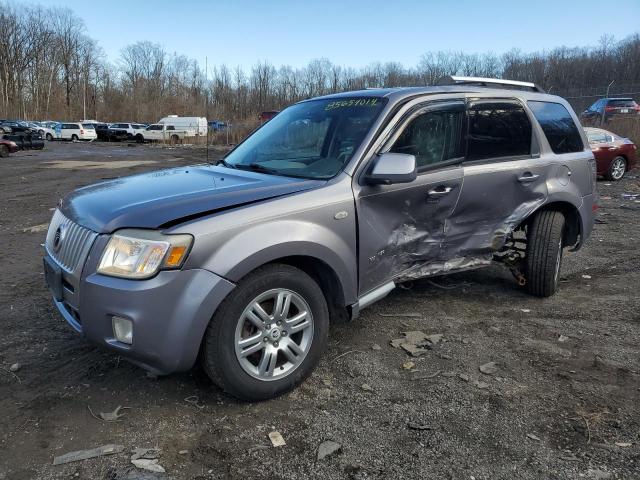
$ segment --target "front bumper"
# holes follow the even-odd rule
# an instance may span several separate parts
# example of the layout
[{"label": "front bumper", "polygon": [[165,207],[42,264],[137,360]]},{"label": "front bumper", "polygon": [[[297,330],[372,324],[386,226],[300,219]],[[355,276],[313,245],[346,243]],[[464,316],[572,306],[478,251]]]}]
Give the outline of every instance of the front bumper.
[{"label": "front bumper", "polygon": [[[74,293],[75,309],[63,299],[53,301],[61,314],[72,328],[90,340],[157,374],[166,374],[190,369],[195,363],[206,327],[218,306],[235,285],[228,281],[206,270],[163,271],[149,280],[130,280],[105,276],[94,273],[82,276],[77,289]],[[131,320],[133,327],[133,343],[129,345],[118,341],[114,336],[112,321],[113,315]],[[69,293],[65,288],[63,296]]]}]

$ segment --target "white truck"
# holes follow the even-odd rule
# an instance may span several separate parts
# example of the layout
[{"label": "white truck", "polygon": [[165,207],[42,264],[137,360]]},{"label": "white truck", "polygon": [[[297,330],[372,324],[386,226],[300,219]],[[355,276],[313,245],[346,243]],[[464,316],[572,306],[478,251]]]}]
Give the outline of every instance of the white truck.
[{"label": "white truck", "polygon": [[177,128],[174,125],[158,124],[149,125],[145,130],[140,130],[136,133],[135,138],[137,142],[142,143],[149,141],[160,141],[175,144],[182,140],[191,133],[185,129]]},{"label": "white truck", "polygon": [[160,124],[171,125],[178,129],[187,131],[187,136],[191,137],[202,136],[206,136],[208,125],[206,117],[183,117],[175,115],[170,115],[161,119],[156,123]]}]

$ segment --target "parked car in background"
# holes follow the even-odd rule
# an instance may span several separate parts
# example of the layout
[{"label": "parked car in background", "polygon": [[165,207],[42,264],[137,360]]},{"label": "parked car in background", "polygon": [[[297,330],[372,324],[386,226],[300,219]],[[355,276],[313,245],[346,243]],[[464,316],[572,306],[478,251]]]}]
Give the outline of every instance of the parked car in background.
[{"label": "parked car in background", "polygon": [[[504,263],[532,296],[548,297],[558,290],[564,248],[578,250],[592,234],[596,193],[595,160],[572,107],[562,98],[542,93],[534,84],[492,79],[453,79],[447,87],[393,88],[347,92],[303,101],[287,108],[231,151],[218,165],[195,165],[124,177],[75,190],[60,201],[52,217],[45,242],[44,269],[54,304],[67,323],[84,337],[157,374],[188,370],[199,360],[212,380],[229,393],[248,400],[264,400],[291,390],[311,374],[326,347],[330,320],[356,318],[361,310],[382,299],[402,282]],[[503,301],[520,302],[505,288]],[[163,131],[150,126],[145,132]]]},{"label": "parked car in background", "polygon": [[20,125],[11,127],[11,133],[2,135],[2,138],[14,142],[20,150],[40,149],[44,149],[44,141],[40,133],[24,123]]},{"label": "parked car in background", "polygon": [[127,131],[128,138],[133,138],[139,133],[146,128],[144,125],[135,123],[113,123],[108,126],[112,129],[123,130]]},{"label": "parked car in background", "polygon": [[183,129],[179,129],[172,125],[160,124],[153,124],[155,125],[150,125],[144,130],[136,134],[135,138],[138,143],[143,143],[149,141],[158,141],[167,142],[173,144],[177,143],[182,140],[187,136],[190,136],[188,131]]},{"label": "parked car in background", "polygon": [[637,147],[630,139],[619,136],[609,131],[603,129],[586,127],[585,131],[587,135],[588,141],[597,163],[597,174],[603,176],[609,180],[616,181],[622,179],[625,173],[635,167],[637,162]]},{"label": "parked car in background", "polygon": [[54,128],[50,127],[42,122],[27,122],[30,128],[35,130],[44,138],[48,141],[51,141],[57,138],[57,133]]},{"label": "parked car in background", "polygon": [[1,122],[0,123],[0,134],[4,133],[7,134],[12,133],[14,128],[22,126],[20,121],[14,120],[5,120]]},{"label": "parked car in background", "polygon": [[64,140],[70,140],[74,141],[83,140],[87,140],[91,141],[96,139],[97,137],[96,131],[93,124],[88,123],[84,124],[80,123],[61,123],[60,128],[60,138]]},{"label": "parked car in background", "polygon": [[10,153],[16,153],[19,149],[18,145],[14,141],[2,138],[0,138],[0,157],[5,158],[3,157],[8,157]]},{"label": "parked car in background", "polygon": [[161,119],[156,123],[161,124],[174,126],[176,130],[185,131],[185,136],[189,137],[202,136],[206,136],[208,126],[206,117],[180,117],[176,115],[170,115]]},{"label": "parked car in background", "polygon": [[597,101],[581,114],[581,120],[585,123],[589,124],[604,123],[608,122],[614,116],[618,117],[620,116],[637,117],[640,113],[640,106],[631,98],[604,98]]},{"label": "parked car in background", "polygon": [[262,111],[258,116],[258,120],[262,123],[264,123],[270,120],[276,116],[279,112],[280,111]]},{"label": "parked car in background", "polygon": [[129,137],[129,132],[125,129],[112,128],[107,124],[94,124],[98,140],[105,141],[126,141]]},{"label": "parked car in background", "polygon": [[229,126],[226,122],[217,120],[212,120],[214,121],[209,121],[208,124],[209,129],[213,132],[222,132],[226,130]]}]

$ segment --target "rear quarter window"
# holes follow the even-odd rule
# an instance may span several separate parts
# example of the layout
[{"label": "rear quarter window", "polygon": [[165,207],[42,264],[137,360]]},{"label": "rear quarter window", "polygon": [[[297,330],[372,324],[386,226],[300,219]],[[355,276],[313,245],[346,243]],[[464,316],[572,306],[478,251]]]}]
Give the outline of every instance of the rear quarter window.
[{"label": "rear quarter window", "polygon": [[557,154],[576,152],[582,151],[584,148],[583,142],[577,126],[569,112],[562,104],[549,102],[537,101],[528,101],[528,105],[542,129],[553,152]]}]

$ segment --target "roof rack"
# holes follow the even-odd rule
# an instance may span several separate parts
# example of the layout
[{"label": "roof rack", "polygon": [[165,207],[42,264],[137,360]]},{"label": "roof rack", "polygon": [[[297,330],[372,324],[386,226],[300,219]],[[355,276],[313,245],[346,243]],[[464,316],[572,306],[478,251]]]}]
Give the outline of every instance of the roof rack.
[{"label": "roof rack", "polygon": [[528,90],[541,93],[545,93],[545,91],[534,83],[528,82],[517,81],[492,78],[453,76],[445,76],[438,80],[437,85],[473,85],[485,87],[489,87],[511,89]]}]

